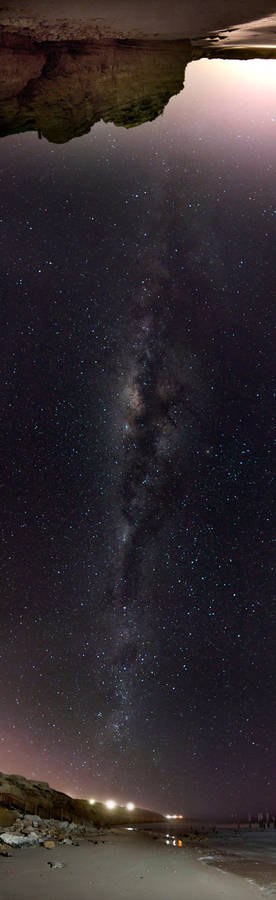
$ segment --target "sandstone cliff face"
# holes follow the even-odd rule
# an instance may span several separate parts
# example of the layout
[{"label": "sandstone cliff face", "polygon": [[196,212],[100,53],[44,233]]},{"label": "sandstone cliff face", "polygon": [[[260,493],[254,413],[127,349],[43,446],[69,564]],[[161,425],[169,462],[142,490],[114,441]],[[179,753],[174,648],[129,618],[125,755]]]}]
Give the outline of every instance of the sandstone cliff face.
[{"label": "sandstone cliff face", "polygon": [[45,60],[45,56],[43,52],[39,51],[31,53],[25,52],[15,53],[14,50],[7,48],[1,48],[1,71],[0,94],[0,100],[6,100],[19,94],[24,88],[27,82],[40,76]]},{"label": "sandstone cliff face", "polygon": [[74,801],[66,795],[50,788],[47,782],[41,782],[31,781],[19,775],[6,775],[0,772],[0,805],[9,808],[13,807],[22,812],[26,812],[45,817],[62,818],[66,818],[70,820],[74,817]]},{"label": "sandstone cliff face", "polygon": [[18,45],[14,39],[3,35],[1,40],[10,45],[1,49],[1,80],[0,135],[31,130],[36,130],[50,141],[61,143],[88,132],[93,124],[101,119],[126,127],[131,127],[159,116],[170,97],[182,90],[185,66],[191,57],[191,48],[189,42],[181,42],[160,44],[129,42],[122,44],[113,41],[104,43],[73,42],[44,44],[39,47],[27,40],[26,47],[22,47],[22,35],[18,37]]}]

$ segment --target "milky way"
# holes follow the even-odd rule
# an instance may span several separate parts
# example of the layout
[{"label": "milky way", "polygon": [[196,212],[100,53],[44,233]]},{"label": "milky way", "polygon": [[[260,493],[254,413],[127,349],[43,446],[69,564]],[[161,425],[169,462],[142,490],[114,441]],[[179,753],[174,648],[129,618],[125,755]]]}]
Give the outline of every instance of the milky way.
[{"label": "milky way", "polygon": [[[112,715],[107,717],[105,742],[130,740],[133,735],[133,724],[141,685],[136,666],[143,663],[143,684],[152,674],[160,653],[160,642],[155,629],[156,609],[161,603],[157,569],[152,563],[157,551],[160,532],[168,527],[173,514],[181,514],[188,468],[192,467],[192,450],[201,430],[207,429],[206,417],[202,411],[202,371],[199,377],[199,365],[191,366],[191,346],[184,329],[178,344],[175,333],[181,319],[181,309],[185,308],[185,296],[173,290],[168,263],[166,208],[167,177],[162,175],[158,187],[158,201],[152,204],[151,234],[140,264],[142,277],[139,288],[133,297],[122,328],[123,344],[121,380],[116,400],[114,428],[118,453],[117,515],[116,519],[117,539],[113,553],[114,558],[104,600],[104,611],[101,628],[111,641],[105,663],[111,674]],[[206,442],[206,433],[200,439]]]}]

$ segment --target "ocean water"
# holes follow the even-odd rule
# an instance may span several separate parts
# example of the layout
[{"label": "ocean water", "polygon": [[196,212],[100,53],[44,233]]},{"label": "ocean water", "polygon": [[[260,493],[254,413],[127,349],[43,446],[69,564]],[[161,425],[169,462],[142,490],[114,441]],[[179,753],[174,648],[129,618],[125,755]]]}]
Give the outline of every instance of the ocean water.
[{"label": "ocean water", "polygon": [[205,865],[210,865],[243,877],[249,882],[256,883],[264,894],[270,896],[276,895],[276,829],[272,828],[263,830],[256,827],[250,829],[246,826],[241,826],[239,833],[235,826],[211,826],[192,823],[185,826],[182,821],[177,821],[172,824],[159,824],[155,826],[145,826],[147,830],[154,830],[169,849],[174,847],[180,851],[191,852]]}]

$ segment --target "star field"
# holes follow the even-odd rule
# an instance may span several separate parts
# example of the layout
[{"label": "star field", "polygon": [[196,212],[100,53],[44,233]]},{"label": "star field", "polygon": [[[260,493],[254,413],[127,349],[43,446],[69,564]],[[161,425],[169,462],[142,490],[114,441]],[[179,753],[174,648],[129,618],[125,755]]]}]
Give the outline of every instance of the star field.
[{"label": "star field", "polygon": [[192,816],[233,816],[275,807],[272,782],[275,686],[272,515],[273,288],[275,273],[275,153],[271,127],[271,98],[255,92],[239,71],[240,104],[229,75],[222,93],[223,65],[202,60],[189,66],[184,91],[172,100],[160,118],[132,130],[99,123],[85,136],[60,147],[26,134],[3,139],[1,148],[2,308],[2,523],[3,529],[1,677],[1,769],[41,779],[76,796],[125,799],[166,812],[168,807]]}]

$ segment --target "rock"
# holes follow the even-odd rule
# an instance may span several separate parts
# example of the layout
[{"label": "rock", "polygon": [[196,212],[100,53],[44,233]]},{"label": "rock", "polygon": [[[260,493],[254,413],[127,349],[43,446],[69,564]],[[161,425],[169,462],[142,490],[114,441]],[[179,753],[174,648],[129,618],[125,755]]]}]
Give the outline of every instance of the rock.
[{"label": "rock", "polygon": [[[20,93],[25,86],[26,80],[39,77],[46,60],[45,54],[38,50],[32,54],[23,52],[17,55],[16,60],[12,49],[3,48],[1,52],[3,53],[5,70],[9,72],[9,96],[12,97],[16,93]],[[4,86],[4,96],[7,97],[6,90],[6,83]],[[3,96],[2,90],[3,84],[0,90],[1,100]]]},{"label": "rock", "polygon": [[1,805],[0,808],[0,830],[5,830],[6,828],[10,829],[15,823],[17,819],[18,815],[16,811],[6,808]]},{"label": "rock", "polygon": [[56,845],[55,846],[55,841],[51,840],[47,840],[43,842],[43,847],[47,849],[54,849]]},{"label": "rock", "polygon": [[64,868],[66,864],[58,862],[54,862],[48,861],[48,864],[50,868],[59,869]]},{"label": "rock", "polygon": [[42,820],[40,816],[36,815],[32,816],[31,814],[25,814],[24,818],[25,822],[29,823],[35,827],[41,827],[42,823]]},{"label": "rock", "polygon": [[12,833],[1,833],[0,838],[4,844],[8,844],[9,846],[13,846],[17,847],[38,845],[40,842],[39,838],[35,832],[32,832],[28,835],[20,835]]},{"label": "rock", "polygon": [[0,853],[5,853],[7,852],[6,845],[4,843],[0,843]]},{"label": "rock", "polygon": [[[16,808],[15,818],[18,818],[18,811],[29,813],[27,820],[25,814],[22,819],[23,824],[26,820],[28,825],[32,822],[36,824],[46,819],[48,825],[54,821],[50,819],[51,814],[56,820],[65,818],[70,821],[76,815],[82,818],[87,818],[93,821],[93,815],[90,807],[88,801],[82,801],[80,812],[75,811],[75,802],[71,797],[49,787],[49,784],[45,782],[31,781],[20,775],[7,775],[0,772],[0,807],[4,807],[10,809],[10,807]],[[0,817],[0,830],[6,827],[10,830],[11,822],[4,820],[1,827],[1,815]]]}]

